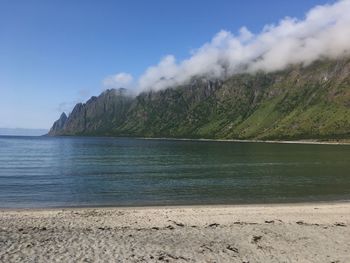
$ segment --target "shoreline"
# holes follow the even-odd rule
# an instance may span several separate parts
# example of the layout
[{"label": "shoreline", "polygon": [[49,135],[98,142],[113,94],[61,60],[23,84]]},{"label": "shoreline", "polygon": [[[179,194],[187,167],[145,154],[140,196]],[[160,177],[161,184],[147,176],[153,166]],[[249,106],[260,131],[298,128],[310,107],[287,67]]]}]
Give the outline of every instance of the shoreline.
[{"label": "shoreline", "polygon": [[[293,141],[285,140],[257,140],[251,139],[253,140],[227,139],[216,139],[196,138],[198,139],[192,138],[194,139],[188,138],[179,138],[157,137],[153,137],[155,138],[147,137],[131,137],[136,139],[151,140],[156,140],[183,141],[188,141],[221,142],[228,142],[249,143],[260,143],[281,144],[297,144],[324,145],[350,145],[350,142],[346,142],[349,140],[343,141],[327,141],[307,140],[291,140]],[[113,137],[116,138],[123,138],[121,137]]]},{"label": "shoreline", "polygon": [[24,137],[59,138],[63,138],[67,137],[76,138],[113,138],[145,140],[152,140],[175,141],[192,141],[197,142],[195,141],[202,142],[200,141],[207,142],[227,142],[248,143],[258,143],[281,144],[295,144],[318,145],[350,145],[350,139],[328,140],[308,139],[310,140],[272,140],[242,139],[221,139],[199,138],[183,138],[161,137],[148,137],[130,136],[132,137],[126,136],[103,136],[81,135],[62,135],[54,136],[45,134],[47,135],[35,136],[28,136],[6,135],[0,135],[0,137]]},{"label": "shoreline", "polygon": [[350,262],[350,202],[333,202],[331,203],[272,204],[266,205],[230,205],[165,207],[81,208],[8,211],[0,210],[0,262],[69,262],[193,262],[311,262]]},{"label": "shoreline", "polygon": [[26,211],[30,212],[43,211],[58,211],[65,210],[63,211],[74,210],[92,210],[115,209],[122,210],[163,209],[178,209],[195,208],[193,209],[202,208],[238,208],[261,207],[282,207],[284,206],[293,207],[320,206],[339,205],[346,204],[350,204],[350,200],[327,200],[325,201],[313,201],[287,202],[283,203],[279,202],[273,203],[248,203],[226,204],[185,204],[163,205],[122,205],[118,206],[118,205],[84,206],[68,206],[46,207],[17,207],[19,208],[11,207],[0,207],[0,212],[19,212]]}]

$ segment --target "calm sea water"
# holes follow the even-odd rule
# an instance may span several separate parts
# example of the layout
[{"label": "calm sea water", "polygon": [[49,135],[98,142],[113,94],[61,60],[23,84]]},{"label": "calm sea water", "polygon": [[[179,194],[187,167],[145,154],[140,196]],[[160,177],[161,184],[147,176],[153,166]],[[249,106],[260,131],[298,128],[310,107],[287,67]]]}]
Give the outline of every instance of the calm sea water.
[{"label": "calm sea water", "polygon": [[109,138],[91,138],[67,137],[61,138],[39,137],[0,137],[0,207],[44,207],[150,205],[211,204],[258,203],[343,200],[350,200],[350,146],[332,145],[306,145],[218,142],[149,140]]}]

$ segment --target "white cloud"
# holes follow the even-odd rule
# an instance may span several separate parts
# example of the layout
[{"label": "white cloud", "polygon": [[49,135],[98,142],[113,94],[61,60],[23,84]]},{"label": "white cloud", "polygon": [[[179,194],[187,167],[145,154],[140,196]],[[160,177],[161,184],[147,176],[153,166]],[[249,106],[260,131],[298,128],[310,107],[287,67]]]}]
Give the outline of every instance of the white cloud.
[{"label": "white cloud", "polygon": [[[160,90],[171,86],[184,84],[196,76],[204,76],[212,78],[223,78],[236,73],[263,71],[270,72],[284,69],[291,64],[301,63],[307,65],[320,58],[335,58],[350,54],[350,0],[341,0],[333,4],[318,6],[311,9],[302,20],[289,17],[284,18],[276,25],[265,25],[260,33],[254,34],[243,26],[236,35],[231,32],[223,30],[216,34],[211,41],[194,51],[188,59],[178,62],[173,55],[167,55],[156,65],[148,68],[135,84],[135,89],[139,92],[147,90]],[[132,76],[122,73],[117,75],[108,77],[104,82],[110,84],[128,82],[132,81]]]},{"label": "white cloud", "polygon": [[131,84],[132,86],[133,79],[132,75],[127,73],[122,72],[114,75],[111,75],[107,77],[103,80],[103,85],[110,88],[129,88]]}]

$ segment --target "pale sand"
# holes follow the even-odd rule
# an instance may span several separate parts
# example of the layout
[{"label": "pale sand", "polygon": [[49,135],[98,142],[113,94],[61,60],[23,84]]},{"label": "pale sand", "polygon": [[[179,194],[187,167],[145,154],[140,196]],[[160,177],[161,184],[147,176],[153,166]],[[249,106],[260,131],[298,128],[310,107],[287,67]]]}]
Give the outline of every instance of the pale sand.
[{"label": "pale sand", "polygon": [[350,139],[330,140],[324,141],[312,139],[308,140],[268,140],[248,139],[244,140],[240,139],[210,139],[200,138],[196,139],[184,138],[177,138],[157,137],[159,138],[153,137],[155,138],[149,137],[136,137],[136,139],[147,140],[155,140],[176,141],[194,141],[215,142],[226,142],[247,143],[259,143],[280,144],[305,144],[310,145],[308,144],[315,145],[350,145]]},{"label": "pale sand", "polygon": [[331,203],[325,204],[316,203],[312,204],[228,206],[168,207],[132,208],[92,208],[44,210],[23,210],[19,211],[7,210],[0,211],[0,262],[251,262],[350,262],[350,203]]}]

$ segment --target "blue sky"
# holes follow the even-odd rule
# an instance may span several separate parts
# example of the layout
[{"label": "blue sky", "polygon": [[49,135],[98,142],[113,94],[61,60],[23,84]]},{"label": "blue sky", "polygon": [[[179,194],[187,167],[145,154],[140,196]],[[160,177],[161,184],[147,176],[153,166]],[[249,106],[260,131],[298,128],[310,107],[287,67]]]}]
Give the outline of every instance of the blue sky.
[{"label": "blue sky", "polygon": [[129,72],[137,78],[147,67],[157,64],[160,59],[168,54],[173,54],[180,60],[188,57],[191,51],[209,41],[220,29],[235,32],[244,25],[252,32],[259,32],[265,24],[276,23],[286,16],[302,18],[308,10],[318,4],[332,3],[335,1],[309,0],[283,1],[279,0],[262,1],[258,0],[235,1],[231,0],[202,1],[188,0],[167,1],[155,0],[100,1],[84,0],[68,1],[0,0],[0,127],[49,128],[54,120],[58,118],[62,110],[69,110],[77,101],[84,101],[93,95],[97,95],[104,89],[102,82],[106,76],[120,72]]}]

